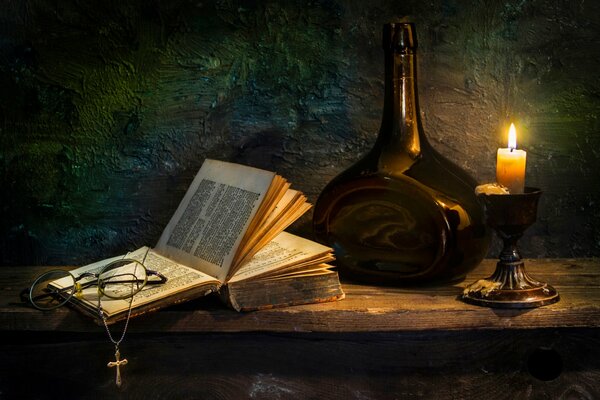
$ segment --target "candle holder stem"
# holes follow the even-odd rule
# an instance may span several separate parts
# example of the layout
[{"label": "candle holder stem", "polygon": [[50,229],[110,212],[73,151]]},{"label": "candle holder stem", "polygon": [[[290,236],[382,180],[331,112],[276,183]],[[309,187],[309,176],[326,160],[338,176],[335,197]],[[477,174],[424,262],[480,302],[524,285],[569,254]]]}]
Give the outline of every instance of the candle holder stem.
[{"label": "candle holder stem", "polygon": [[494,228],[503,241],[503,247],[494,273],[488,278],[479,280],[465,288],[462,298],[465,302],[478,305],[499,308],[532,308],[554,303],[559,300],[559,295],[555,288],[546,283],[534,279],[527,272],[518,248],[517,243],[527,228],[535,221],[537,212],[537,204],[541,193],[538,189],[526,188],[525,193],[514,195],[481,195],[485,205],[488,225]]},{"label": "candle holder stem", "polygon": [[517,244],[518,240],[522,237],[522,233],[512,234],[504,234],[499,231],[499,235],[503,241],[503,248],[499,256],[499,260],[506,262],[516,262],[521,261],[521,258]]}]

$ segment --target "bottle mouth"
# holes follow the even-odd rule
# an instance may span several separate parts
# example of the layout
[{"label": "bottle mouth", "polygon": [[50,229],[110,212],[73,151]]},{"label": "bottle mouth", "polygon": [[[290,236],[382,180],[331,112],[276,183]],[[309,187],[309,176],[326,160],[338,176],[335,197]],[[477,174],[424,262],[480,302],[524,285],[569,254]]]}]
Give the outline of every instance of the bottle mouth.
[{"label": "bottle mouth", "polygon": [[395,22],[385,24],[383,28],[383,50],[392,50],[399,53],[406,54],[413,54],[417,47],[415,23]]}]

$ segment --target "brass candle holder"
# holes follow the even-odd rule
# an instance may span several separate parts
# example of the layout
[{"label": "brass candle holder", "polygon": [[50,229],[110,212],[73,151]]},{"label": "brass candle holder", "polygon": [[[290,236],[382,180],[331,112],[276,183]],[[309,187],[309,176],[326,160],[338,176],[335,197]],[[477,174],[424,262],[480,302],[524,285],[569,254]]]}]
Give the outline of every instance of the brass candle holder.
[{"label": "brass candle holder", "polygon": [[482,194],[478,195],[484,202],[488,225],[496,231],[504,243],[495,271],[490,277],[478,281],[466,287],[462,296],[463,301],[477,305],[498,308],[534,308],[554,303],[559,301],[559,295],[556,289],[544,282],[540,282],[528,275],[525,269],[525,264],[518,250],[517,243],[526,229],[536,221],[538,202],[542,192],[536,188],[526,187],[523,194]]}]

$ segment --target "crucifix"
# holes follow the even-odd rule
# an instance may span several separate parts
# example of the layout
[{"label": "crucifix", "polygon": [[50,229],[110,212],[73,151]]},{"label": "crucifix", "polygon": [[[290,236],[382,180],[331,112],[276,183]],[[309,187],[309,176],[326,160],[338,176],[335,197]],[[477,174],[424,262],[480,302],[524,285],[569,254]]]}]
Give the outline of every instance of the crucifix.
[{"label": "crucifix", "polygon": [[125,365],[128,363],[127,359],[120,360],[120,353],[118,349],[117,347],[115,354],[116,361],[112,361],[107,364],[107,367],[116,367],[116,381],[115,381],[117,386],[120,387],[122,383],[121,377],[120,368],[121,365]]}]

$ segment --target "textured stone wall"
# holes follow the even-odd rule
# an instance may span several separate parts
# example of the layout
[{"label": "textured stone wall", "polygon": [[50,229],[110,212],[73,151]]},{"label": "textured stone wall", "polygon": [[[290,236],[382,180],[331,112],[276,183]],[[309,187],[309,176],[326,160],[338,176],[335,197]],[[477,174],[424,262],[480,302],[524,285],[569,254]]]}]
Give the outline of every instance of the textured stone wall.
[{"label": "textured stone wall", "polygon": [[[383,56],[380,44],[382,23],[403,19],[416,22],[420,47],[418,70],[421,110],[426,133],[435,147],[482,182],[494,180],[496,148],[505,146],[507,124],[513,119],[517,123],[520,146],[528,151],[527,183],[544,189],[538,221],[522,242],[526,256],[600,256],[600,189],[597,182],[600,165],[600,3],[593,1],[498,0],[314,1],[80,1],[8,0],[0,3],[0,183],[1,187],[0,258],[2,264],[77,264],[113,255],[144,244],[153,245],[206,156],[278,171],[314,201],[325,184],[372,146],[377,133],[383,102]],[[291,230],[310,236],[310,214],[297,223]]]}]

